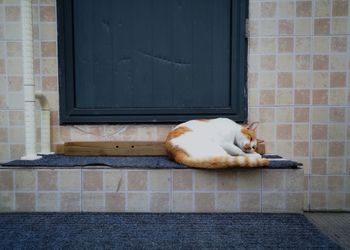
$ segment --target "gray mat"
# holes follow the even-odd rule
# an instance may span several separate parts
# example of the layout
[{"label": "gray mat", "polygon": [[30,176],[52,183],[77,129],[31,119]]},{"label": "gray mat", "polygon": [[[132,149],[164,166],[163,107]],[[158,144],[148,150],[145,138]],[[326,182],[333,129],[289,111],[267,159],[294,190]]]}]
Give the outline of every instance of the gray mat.
[{"label": "gray mat", "polygon": [[[150,156],[146,157],[134,156],[122,156],[118,157],[106,156],[68,156],[57,154],[52,155],[44,155],[41,159],[29,161],[27,160],[17,160],[2,164],[3,166],[10,167],[58,167],[78,167],[96,165],[101,165],[116,168],[132,168],[141,169],[145,168],[150,169],[183,169],[188,167],[176,163],[165,156]],[[296,168],[302,164],[284,159],[277,155],[266,155],[263,157],[269,158],[269,164],[268,168],[276,168],[280,169],[287,168]]]},{"label": "gray mat", "polygon": [[305,216],[323,232],[340,245],[346,249],[350,249],[350,213],[346,212],[334,212],[336,213],[328,212],[310,212],[305,214]]},{"label": "gray mat", "polygon": [[125,213],[121,214],[89,213],[80,214],[60,213],[33,213],[29,214],[0,214],[0,249],[7,249],[202,249],[313,249],[342,249],[324,235],[302,215],[292,214],[178,214],[131,214]]}]

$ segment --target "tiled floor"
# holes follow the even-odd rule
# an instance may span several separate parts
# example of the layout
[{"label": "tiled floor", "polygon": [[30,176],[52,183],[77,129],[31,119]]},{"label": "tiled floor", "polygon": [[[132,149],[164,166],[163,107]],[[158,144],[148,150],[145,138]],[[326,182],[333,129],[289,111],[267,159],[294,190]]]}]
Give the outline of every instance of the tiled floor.
[{"label": "tiled floor", "polygon": [[345,249],[350,249],[350,213],[305,213],[304,215],[324,233],[334,240]]}]

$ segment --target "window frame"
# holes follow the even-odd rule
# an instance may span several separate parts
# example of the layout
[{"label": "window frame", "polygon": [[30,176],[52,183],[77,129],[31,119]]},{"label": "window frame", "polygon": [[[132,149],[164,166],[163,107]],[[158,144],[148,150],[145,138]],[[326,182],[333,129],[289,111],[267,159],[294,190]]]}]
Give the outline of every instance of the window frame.
[{"label": "window frame", "polygon": [[[181,122],[192,119],[205,118],[226,117],[239,122],[247,122],[247,52],[246,21],[248,18],[248,0],[231,0],[230,47],[230,106],[223,108],[193,108],[189,109],[183,108],[139,108],[105,109],[80,109],[75,106],[74,65],[74,41],[73,18],[73,0],[58,0],[57,5],[58,53],[59,81],[59,97],[60,125],[73,124],[97,124],[120,123],[168,123]],[[237,34],[238,38],[233,40],[234,34]],[[235,97],[237,91],[239,98]]]}]

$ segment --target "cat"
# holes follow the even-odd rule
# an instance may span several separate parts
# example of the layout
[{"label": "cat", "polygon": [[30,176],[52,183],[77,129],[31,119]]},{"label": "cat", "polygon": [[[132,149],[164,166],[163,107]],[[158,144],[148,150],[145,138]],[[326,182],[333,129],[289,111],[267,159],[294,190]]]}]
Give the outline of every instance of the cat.
[{"label": "cat", "polygon": [[214,169],[219,168],[250,167],[262,167],[268,165],[268,160],[260,157],[262,156],[254,151],[257,147],[256,130],[258,123],[257,121],[245,126],[239,124],[227,118],[210,119],[192,120],[180,124],[170,131],[165,141],[165,147],[169,158],[179,163],[189,167]]}]

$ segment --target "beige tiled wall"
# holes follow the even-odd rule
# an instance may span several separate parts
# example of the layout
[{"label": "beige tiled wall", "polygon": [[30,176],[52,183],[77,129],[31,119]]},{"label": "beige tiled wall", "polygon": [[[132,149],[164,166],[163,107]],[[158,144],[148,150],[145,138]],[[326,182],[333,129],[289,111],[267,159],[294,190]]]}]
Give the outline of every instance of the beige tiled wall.
[{"label": "beige tiled wall", "polygon": [[27,211],[52,211],[77,212],[81,211],[98,212],[230,212],[303,212],[303,169],[267,170],[256,169],[244,170],[207,171],[203,170],[148,170],[90,169],[22,169],[17,169],[0,169],[0,212]]},{"label": "beige tiled wall", "polygon": [[[260,137],[266,140],[268,150],[304,163],[305,177],[305,205],[313,210],[350,210],[350,188],[349,184],[350,164],[350,109],[349,105],[350,93],[350,14],[349,0],[313,0],[309,1],[289,0],[250,0],[249,64],[248,75],[249,121],[259,120],[261,124],[259,130]],[[35,50],[35,79],[37,88],[43,91],[49,98],[52,114],[52,135],[53,145],[71,140],[163,140],[172,125],[145,125],[133,126],[115,125],[93,126],[59,126],[58,115],[57,51],[56,46],[56,9],[54,0],[33,0],[33,11]],[[21,34],[19,0],[0,0],[0,162],[18,158],[23,155],[24,147],[22,75],[20,46]],[[190,200],[188,194],[181,193],[174,195],[179,199]],[[254,193],[239,198],[245,200],[253,199]],[[135,194],[133,200],[143,199],[141,194]],[[165,200],[164,196],[154,196],[153,199]],[[73,199],[73,195],[67,195],[67,199]]]},{"label": "beige tiled wall", "polygon": [[342,0],[284,1],[250,1],[249,76],[248,86],[249,102],[249,120],[261,120],[260,133],[267,142],[268,150],[294,159],[304,163],[305,177],[305,202],[311,210],[349,210],[350,200],[350,186],[345,184],[350,175],[350,142],[350,110],[349,106],[350,92],[349,70],[350,48],[350,37],[349,2]]}]

